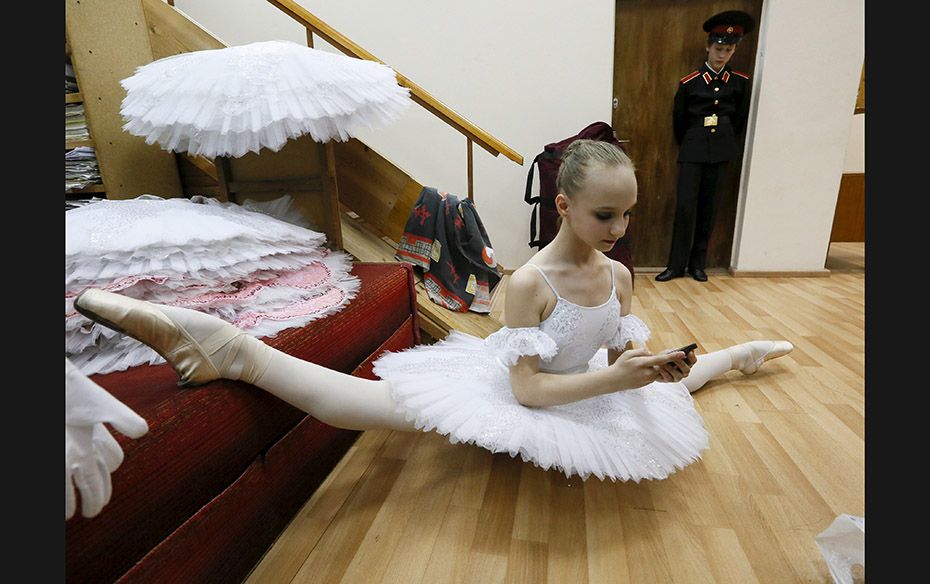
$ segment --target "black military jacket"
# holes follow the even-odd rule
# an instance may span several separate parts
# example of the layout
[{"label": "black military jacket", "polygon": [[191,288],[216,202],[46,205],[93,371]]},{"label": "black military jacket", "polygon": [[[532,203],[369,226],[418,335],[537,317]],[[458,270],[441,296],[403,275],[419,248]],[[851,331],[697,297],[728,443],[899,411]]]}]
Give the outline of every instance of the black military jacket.
[{"label": "black military jacket", "polygon": [[674,133],[679,146],[678,162],[710,163],[727,161],[739,156],[742,148],[738,140],[745,125],[749,110],[751,83],[747,74],[734,71],[727,65],[718,75],[705,63],[702,67],[681,79],[674,99],[673,118]]}]

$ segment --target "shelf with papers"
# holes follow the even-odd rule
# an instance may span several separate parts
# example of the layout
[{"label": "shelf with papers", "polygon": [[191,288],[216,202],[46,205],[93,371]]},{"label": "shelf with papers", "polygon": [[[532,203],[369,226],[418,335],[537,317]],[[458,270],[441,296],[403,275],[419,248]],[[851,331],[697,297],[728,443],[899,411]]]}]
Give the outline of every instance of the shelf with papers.
[{"label": "shelf with papers", "polygon": [[65,140],[65,150],[70,150],[79,147],[84,146],[91,147],[95,146],[93,140],[88,138],[89,139]]},{"label": "shelf with papers", "polygon": [[[66,37],[66,50],[65,54],[66,68],[65,99],[65,200],[97,196],[106,197],[106,188],[101,179],[93,150],[85,151],[85,147],[94,149],[95,143],[86,125],[83,112],[83,95],[77,86],[75,72],[69,68],[71,64],[68,41]],[[87,183],[81,188],[67,189],[68,185]]]},{"label": "shelf with papers", "polygon": [[89,185],[83,188],[70,190],[65,192],[66,195],[69,196],[77,195],[87,193],[104,193],[106,189],[102,183],[98,183]]}]

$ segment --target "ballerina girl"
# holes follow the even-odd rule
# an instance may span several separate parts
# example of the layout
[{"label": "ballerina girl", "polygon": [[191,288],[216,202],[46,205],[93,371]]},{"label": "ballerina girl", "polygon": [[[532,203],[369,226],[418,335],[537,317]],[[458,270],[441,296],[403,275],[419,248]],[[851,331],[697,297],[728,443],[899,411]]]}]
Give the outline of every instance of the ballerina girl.
[{"label": "ballerina girl", "polygon": [[603,141],[577,140],[566,149],[558,176],[555,203],[562,222],[554,240],[513,273],[508,286],[504,311],[506,325],[485,340],[455,330],[443,341],[381,356],[373,367],[380,380],[367,380],[334,371],[283,353],[216,317],[188,309],[154,304],[95,289],[84,290],[75,301],[75,308],[89,318],[151,346],[177,370],[182,385],[197,385],[221,378],[246,381],[269,392],[330,425],[355,430],[379,429],[437,431],[453,442],[474,443],[493,452],[508,452],[545,469],[556,468],[565,474],[622,480],[661,479],[699,459],[709,437],[690,394],[710,380],[734,369],[752,375],[767,360],[787,354],[794,348],[788,341],[752,341],[698,356],[675,350],[654,354],[640,346],[650,337],[647,325],[632,313],[632,276],[626,267],[604,255],[625,232],[638,194],[633,164],[622,150]]}]

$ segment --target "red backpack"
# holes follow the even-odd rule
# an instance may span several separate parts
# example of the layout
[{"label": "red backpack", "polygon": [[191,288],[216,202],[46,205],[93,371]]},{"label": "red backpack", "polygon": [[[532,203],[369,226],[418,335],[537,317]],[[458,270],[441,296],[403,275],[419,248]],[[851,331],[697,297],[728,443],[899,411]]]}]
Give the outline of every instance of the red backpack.
[{"label": "red backpack", "polygon": [[[554,200],[556,195],[556,179],[561,163],[562,154],[569,144],[578,139],[589,139],[610,142],[623,149],[622,143],[616,136],[611,126],[604,122],[594,122],[574,136],[546,145],[543,151],[537,155],[530,166],[526,186],[525,203],[533,205],[530,224],[530,237],[529,246],[541,249],[551,242],[558,230],[558,214],[555,208]],[[631,224],[625,234],[606,255],[624,264],[633,273],[633,266],[630,240]],[[535,165],[539,167],[539,196],[532,196],[532,191]],[[537,240],[537,209],[539,217],[539,236]]]}]

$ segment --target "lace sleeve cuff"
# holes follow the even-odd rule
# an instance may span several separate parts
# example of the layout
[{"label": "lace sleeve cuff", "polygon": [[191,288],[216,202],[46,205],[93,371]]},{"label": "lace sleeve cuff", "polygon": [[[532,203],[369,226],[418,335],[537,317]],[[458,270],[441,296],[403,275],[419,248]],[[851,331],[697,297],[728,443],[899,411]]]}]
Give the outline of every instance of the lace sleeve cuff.
[{"label": "lace sleeve cuff", "polygon": [[643,344],[650,338],[651,332],[645,323],[638,317],[632,314],[620,317],[620,324],[616,333],[613,337],[607,344],[608,348],[621,350],[626,346],[627,342],[631,341],[637,344]]},{"label": "lace sleeve cuff", "polygon": [[514,365],[521,356],[537,355],[544,361],[550,360],[557,354],[558,350],[555,341],[537,327],[524,327],[514,328],[504,327],[485,338],[485,346],[497,357],[508,366]]}]

